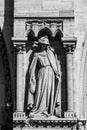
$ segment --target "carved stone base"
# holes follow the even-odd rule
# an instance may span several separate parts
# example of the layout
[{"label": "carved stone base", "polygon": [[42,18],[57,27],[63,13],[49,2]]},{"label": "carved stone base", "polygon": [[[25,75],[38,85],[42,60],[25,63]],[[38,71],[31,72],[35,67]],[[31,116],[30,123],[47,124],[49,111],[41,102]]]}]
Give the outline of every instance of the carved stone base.
[{"label": "carved stone base", "polygon": [[[33,130],[31,129],[36,130],[36,129],[39,130],[41,129],[46,130],[57,130],[55,129],[62,130],[85,130],[86,119],[85,121],[85,119],[79,120],[76,118],[70,118],[72,117],[68,118],[55,118],[55,120],[54,120],[51,118],[47,119],[49,118],[43,120],[43,119],[38,120],[40,119],[38,119],[36,120],[32,118],[32,119],[26,117],[26,119],[23,114],[23,113],[16,112],[15,114],[14,112],[14,117],[16,117],[12,119],[14,119],[13,122],[13,130]],[[22,114],[23,116],[22,118]],[[21,115],[21,118],[20,116]]]},{"label": "carved stone base", "polygon": [[68,111],[64,113],[64,117],[67,118],[75,118],[75,113],[70,111]]},{"label": "carved stone base", "polygon": [[13,115],[13,120],[16,121],[24,121],[26,117],[25,114],[25,112],[14,112]]},{"label": "carved stone base", "polygon": [[38,129],[36,130],[41,129],[47,130],[45,129],[50,130],[51,129],[56,130],[54,129],[63,130],[74,130],[72,129],[76,124],[77,126],[77,118],[71,118],[73,119],[69,118],[71,119],[67,118],[69,119],[65,118],[67,119],[63,118],[59,118],[55,120],[39,120],[27,119],[27,121],[22,122],[24,121],[20,121],[18,122],[14,121],[14,126],[13,124],[14,128],[13,130],[20,130],[21,127],[22,129],[21,130]]}]

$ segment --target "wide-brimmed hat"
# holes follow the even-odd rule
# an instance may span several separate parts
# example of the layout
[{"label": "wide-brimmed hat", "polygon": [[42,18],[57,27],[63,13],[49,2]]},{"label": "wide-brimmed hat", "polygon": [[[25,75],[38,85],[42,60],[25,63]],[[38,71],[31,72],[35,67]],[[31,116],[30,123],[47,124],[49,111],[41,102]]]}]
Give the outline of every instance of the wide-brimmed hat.
[{"label": "wide-brimmed hat", "polygon": [[42,37],[37,41],[42,44],[49,45],[50,44],[49,41],[48,36],[44,36]]}]

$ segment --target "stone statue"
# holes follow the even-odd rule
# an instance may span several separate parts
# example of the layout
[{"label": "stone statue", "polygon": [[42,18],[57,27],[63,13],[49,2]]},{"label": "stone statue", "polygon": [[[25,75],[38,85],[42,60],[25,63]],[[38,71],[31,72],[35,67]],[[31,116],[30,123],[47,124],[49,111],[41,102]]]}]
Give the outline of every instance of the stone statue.
[{"label": "stone statue", "polygon": [[45,37],[41,37],[38,41],[38,46],[36,50],[36,51],[33,52],[33,56],[29,69],[29,88],[28,101],[28,105],[31,104],[33,104],[33,107],[30,112],[29,115],[30,118],[39,118],[43,119],[52,115],[54,115],[54,111],[56,103],[57,103],[58,93],[60,85],[60,75],[61,77],[60,66],[59,61],[58,61],[57,56],[54,52],[54,49],[51,47],[47,36],[43,36]]}]

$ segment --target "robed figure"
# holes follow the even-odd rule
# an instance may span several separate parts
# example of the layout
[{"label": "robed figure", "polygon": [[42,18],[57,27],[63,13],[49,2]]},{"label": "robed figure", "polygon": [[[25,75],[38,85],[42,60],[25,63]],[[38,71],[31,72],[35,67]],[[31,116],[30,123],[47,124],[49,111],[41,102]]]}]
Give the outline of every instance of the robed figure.
[{"label": "robed figure", "polygon": [[28,105],[31,104],[33,104],[33,107],[29,114],[29,117],[32,118],[37,118],[42,117],[40,118],[46,117],[50,115],[54,115],[54,113],[55,105],[57,101],[58,93],[60,85],[59,86],[60,80],[60,67],[59,62],[57,58],[57,56],[54,52],[53,48],[51,48],[49,41],[47,36],[43,37],[41,37],[38,41],[38,50],[34,52],[33,57],[29,70],[29,90],[28,101]]}]

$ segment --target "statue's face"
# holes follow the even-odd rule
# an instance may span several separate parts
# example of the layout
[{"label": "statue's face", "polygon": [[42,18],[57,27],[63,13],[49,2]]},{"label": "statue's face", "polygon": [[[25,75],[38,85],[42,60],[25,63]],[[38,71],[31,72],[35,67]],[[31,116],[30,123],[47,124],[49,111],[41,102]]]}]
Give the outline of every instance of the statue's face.
[{"label": "statue's face", "polygon": [[41,44],[41,49],[44,50],[48,47],[47,46],[46,44]]}]

